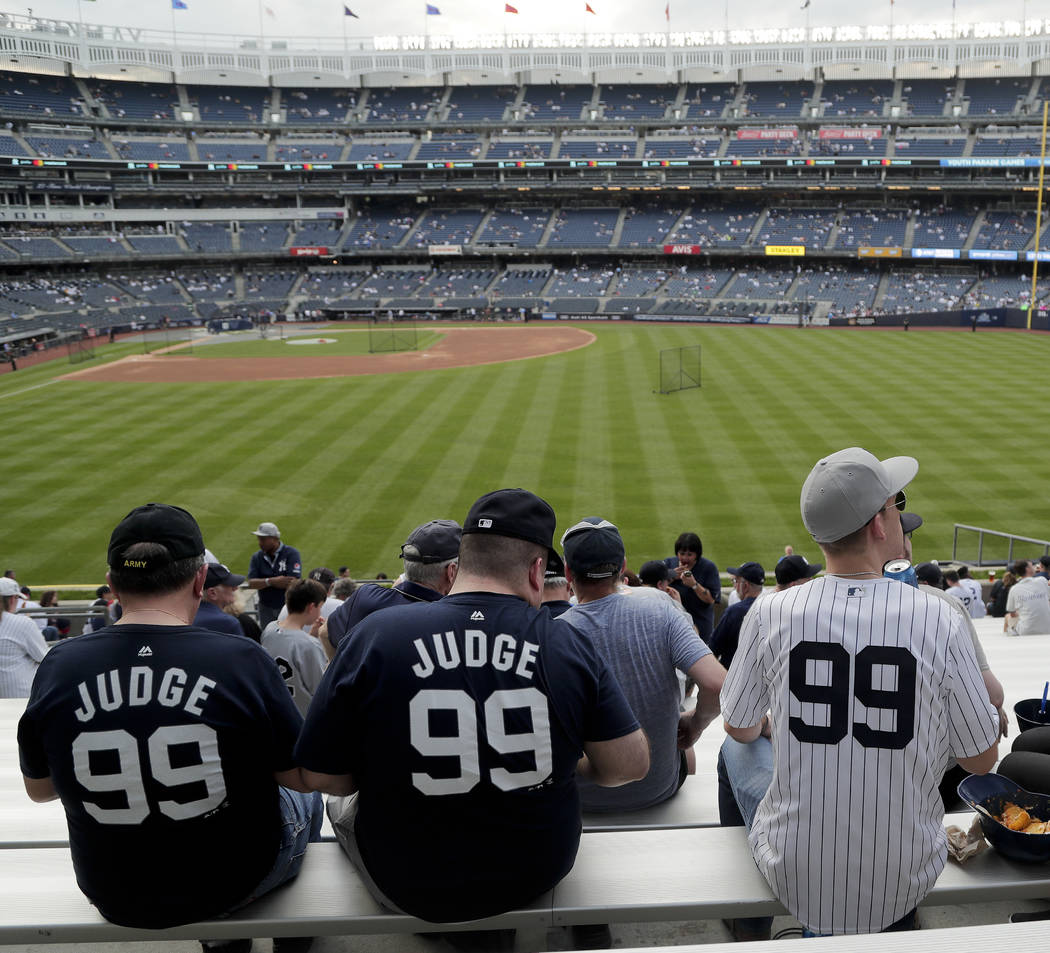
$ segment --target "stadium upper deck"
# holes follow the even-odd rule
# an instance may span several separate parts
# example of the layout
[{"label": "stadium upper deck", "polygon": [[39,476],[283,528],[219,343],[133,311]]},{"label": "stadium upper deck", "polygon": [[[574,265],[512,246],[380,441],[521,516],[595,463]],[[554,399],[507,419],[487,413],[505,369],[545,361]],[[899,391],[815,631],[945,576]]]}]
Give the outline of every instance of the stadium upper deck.
[{"label": "stadium upper deck", "polygon": [[[807,80],[558,84],[529,81],[493,86],[252,86],[132,82],[9,71],[0,76],[0,275],[32,290],[36,280],[58,281],[58,301],[4,295],[0,338],[46,321],[55,326],[192,321],[243,309],[288,313],[311,308],[454,310],[519,309],[613,315],[635,314],[783,319],[1025,304],[1028,291],[1021,264],[1050,245],[1050,227],[1036,234],[1034,205],[1044,97],[1050,99],[1050,79],[1042,76]],[[145,280],[107,301],[65,292],[116,270]],[[320,257],[353,266],[327,284],[306,266]],[[186,267],[218,269],[228,281],[186,278]],[[148,280],[160,266],[173,281]]]}]

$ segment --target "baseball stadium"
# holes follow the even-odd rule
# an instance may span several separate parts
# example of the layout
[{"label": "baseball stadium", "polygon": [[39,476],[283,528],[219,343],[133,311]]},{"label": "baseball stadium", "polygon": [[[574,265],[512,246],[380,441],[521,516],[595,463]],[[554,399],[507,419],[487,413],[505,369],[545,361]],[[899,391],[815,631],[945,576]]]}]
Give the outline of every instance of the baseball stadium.
[{"label": "baseball stadium", "polygon": [[[894,22],[856,27],[812,25],[809,0],[784,16],[806,24],[776,29],[662,7],[647,32],[612,28],[590,2],[567,32],[518,32],[519,5],[507,3],[489,33],[444,31],[452,7],[420,3],[419,31],[366,37],[368,10],[345,3],[328,37],[298,36],[292,10],[253,4],[237,35],[181,23],[195,1],[171,0],[170,29],[107,21],[107,2],[54,2],[50,12],[0,12],[0,398],[11,436],[0,469],[8,511],[4,569],[28,587],[87,605],[106,578],[109,533],[134,507],[156,500],[193,513],[209,553],[243,576],[269,522],[310,567],[344,568],[357,581],[398,577],[405,540],[423,522],[464,519],[482,493],[521,486],[549,502],[557,518],[554,540],[587,516],[612,521],[622,536],[629,570],[674,555],[679,534],[696,532],[728,588],[744,564],[761,563],[769,580],[786,547],[825,562],[799,514],[799,492],[815,461],[847,446],[919,460],[906,508],[922,515],[913,561],[969,566],[977,582],[992,581],[1014,562],[1050,553],[1050,503],[1039,487],[1047,452],[1043,386],[1050,357],[1050,221],[1043,203],[1050,79],[1050,18],[970,23],[953,2],[950,22]],[[582,949],[568,927],[612,923],[599,948],[720,948],[735,917],[775,915],[774,938],[797,927],[751,864],[744,839],[718,840],[717,722],[696,745],[701,819],[583,822],[586,855],[566,895],[481,921],[472,949]],[[28,953],[61,943],[99,952],[199,951],[200,923],[151,931],[107,923],[76,890],[60,805],[24,805],[14,732],[25,698],[1,709],[0,845],[18,913],[0,913],[0,944]],[[989,850],[969,866],[949,864],[920,913],[924,932],[827,938],[834,950],[919,949],[946,942],[1035,950],[1050,888],[1045,865],[1020,865]],[[210,927],[217,938],[317,936],[316,951],[466,949],[467,940],[373,904],[361,881],[344,903],[346,860],[332,842],[293,899],[280,893]],[[991,617],[975,624],[1011,703],[1043,692],[1046,639],[1010,640]],[[705,898],[669,885],[709,858],[727,881]],[[609,873],[635,865],[644,890]],[[53,915],[38,913],[59,882]]]}]

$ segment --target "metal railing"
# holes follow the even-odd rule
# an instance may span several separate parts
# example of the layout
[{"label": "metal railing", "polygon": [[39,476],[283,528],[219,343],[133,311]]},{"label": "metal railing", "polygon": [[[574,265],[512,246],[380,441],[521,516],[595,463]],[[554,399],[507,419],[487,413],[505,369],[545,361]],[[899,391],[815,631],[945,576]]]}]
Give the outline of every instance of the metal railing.
[{"label": "metal railing", "polygon": [[[979,566],[1000,565],[1008,566],[1017,558],[1030,558],[1040,555],[1050,554],[1050,541],[963,524],[955,523],[954,529],[952,557],[953,561]],[[1024,551],[1015,554],[1015,544],[1024,544]],[[975,540],[970,534],[976,534]],[[1040,551],[1032,551],[1036,547]]]}]

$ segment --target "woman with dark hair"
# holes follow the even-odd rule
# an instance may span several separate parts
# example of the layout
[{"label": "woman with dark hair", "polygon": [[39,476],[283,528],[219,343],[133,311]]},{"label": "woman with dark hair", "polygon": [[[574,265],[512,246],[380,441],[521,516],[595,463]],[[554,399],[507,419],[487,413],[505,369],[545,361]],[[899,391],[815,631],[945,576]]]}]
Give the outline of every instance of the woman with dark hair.
[{"label": "woman with dark hair", "polygon": [[709,643],[713,629],[714,604],[721,602],[721,577],[715,564],[702,556],[702,544],[698,534],[687,532],[680,534],[675,543],[675,556],[664,560],[674,575],[669,585],[679,593],[683,607],[689,612],[700,636],[705,643]]},{"label": "woman with dark hair", "polygon": [[1001,579],[993,583],[990,592],[990,599],[987,605],[989,616],[1001,618],[1006,615],[1006,606],[1009,590],[1016,582],[1017,578],[1011,571],[1007,570]]},{"label": "woman with dark hair", "polygon": [[28,698],[33,680],[40,663],[47,651],[47,645],[40,630],[30,617],[18,614],[17,605],[21,594],[17,582],[4,576],[0,581],[0,698]]},{"label": "woman with dark hair", "polygon": [[[49,616],[43,632],[45,640],[50,641],[66,638],[69,634],[71,626],[71,620],[67,618]],[[59,604],[56,590],[47,590],[41,595],[40,602],[41,608],[57,608]]]}]

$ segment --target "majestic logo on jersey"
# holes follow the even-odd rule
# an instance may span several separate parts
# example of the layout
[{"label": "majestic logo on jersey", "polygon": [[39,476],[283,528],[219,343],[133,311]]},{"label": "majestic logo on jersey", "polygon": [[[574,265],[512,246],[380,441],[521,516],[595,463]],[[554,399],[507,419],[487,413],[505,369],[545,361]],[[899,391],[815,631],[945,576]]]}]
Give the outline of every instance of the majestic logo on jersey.
[{"label": "majestic logo on jersey", "polygon": [[484,621],[485,617],[480,610],[475,610],[470,617],[470,621]]},{"label": "majestic logo on jersey", "polygon": [[151,647],[147,645],[143,645],[137,653],[139,657],[147,658],[145,657],[152,657],[153,653]]}]

